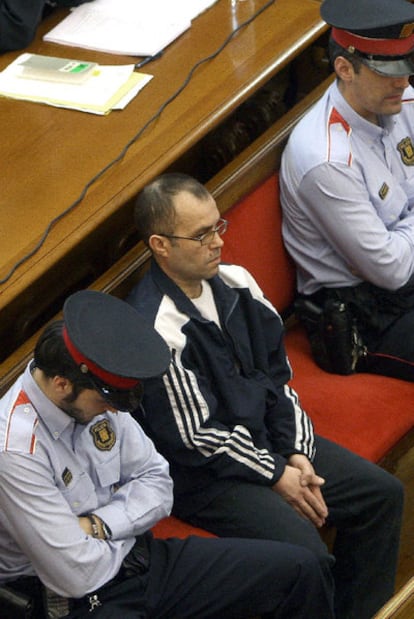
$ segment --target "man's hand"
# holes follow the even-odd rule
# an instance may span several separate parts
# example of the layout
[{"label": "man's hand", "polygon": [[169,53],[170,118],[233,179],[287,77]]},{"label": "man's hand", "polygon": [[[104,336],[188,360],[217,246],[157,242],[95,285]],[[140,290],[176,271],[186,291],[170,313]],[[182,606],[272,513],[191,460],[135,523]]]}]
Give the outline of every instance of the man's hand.
[{"label": "man's hand", "polygon": [[316,475],[312,465],[305,455],[295,454],[288,459],[288,463],[283,474],[276,484],[272,488],[297,511],[300,515],[309,520],[318,528],[322,527],[325,523],[328,514],[328,510],[322,495],[321,488],[325,481],[322,477]]},{"label": "man's hand", "polygon": [[91,519],[87,516],[82,516],[78,517],[79,524],[80,526],[86,534],[92,537],[105,540],[106,538],[100,518],[94,515],[93,520],[96,527],[97,534],[95,534],[93,528]]}]

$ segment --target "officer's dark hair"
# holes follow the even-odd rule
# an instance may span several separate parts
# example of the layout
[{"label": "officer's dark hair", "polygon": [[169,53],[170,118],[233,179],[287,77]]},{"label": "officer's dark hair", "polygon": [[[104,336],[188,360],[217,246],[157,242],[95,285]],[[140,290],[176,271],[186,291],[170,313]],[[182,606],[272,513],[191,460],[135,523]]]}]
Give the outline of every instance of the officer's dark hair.
[{"label": "officer's dark hair", "polygon": [[143,189],[138,195],[134,209],[134,220],[138,233],[139,239],[148,245],[149,237],[154,234],[173,234],[176,226],[176,214],[174,202],[175,196],[184,191],[189,193],[201,200],[208,199],[210,195],[207,189],[198,181],[194,178],[188,175],[179,173],[167,173],[158,177]]},{"label": "officer's dark hair", "polygon": [[329,40],[329,58],[332,69],[334,70],[334,63],[337,57],[341,56],[350,62],[356,74],[358,74],[363,63],[360,57],[354,53],[351,53],[346,49],[338,44],[331,36]]},{"label": "officer's dark hair", "polygon": [[58,320],[47,326],[37,341],[34,352],[34,363],[47,377],[52,378],[56,376],[61,376],[69,380],[73,386],[73,398],[74,400],[83,389],[92,389],[93,386],[88,377],[82,373],[73,359],[70,355],[65,345],[62,333],[64,324],[62,320]]}]

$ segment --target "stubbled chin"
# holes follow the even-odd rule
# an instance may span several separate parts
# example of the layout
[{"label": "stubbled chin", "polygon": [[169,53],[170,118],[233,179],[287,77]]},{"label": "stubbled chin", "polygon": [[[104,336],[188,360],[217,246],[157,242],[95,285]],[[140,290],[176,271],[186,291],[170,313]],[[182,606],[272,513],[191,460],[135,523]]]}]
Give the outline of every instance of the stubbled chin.
[{"label": "stubbled chin", "polygon": [[402,107],[402,103],[400,99],[389,99],[386,106],[389,108],[393,109],[393,113],[398,113],[400,112]]}]

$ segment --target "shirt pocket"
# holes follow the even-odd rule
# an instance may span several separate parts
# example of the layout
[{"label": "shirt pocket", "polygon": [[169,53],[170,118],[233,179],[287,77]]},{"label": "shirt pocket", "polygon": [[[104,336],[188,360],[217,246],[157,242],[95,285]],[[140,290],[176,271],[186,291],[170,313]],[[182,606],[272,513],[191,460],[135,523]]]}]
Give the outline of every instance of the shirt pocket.
[{"label": "shirt pocket", "polygon": [[80,514],[88,512],[91,505],[96,505],[96,494],[94,485],[89,475],[85,472],[80,472],[78,473],[74,473],[69,484],[63,488],[60,489],[63,496],[69,505],[73,513]]},{"label": "shirt pocket", "polygon": [[388,230],[392,229],[404,215],[408,206],[408,202],[407,195],[403,188],[394,182],[388,186],[384,183],[383,187],[379,189],[378,193],[372,196],[373,202],[378,215]]},{"label": "shirt pocket", "polygon": [[120,461],[120,452],[118,451],[114,453],[104,461],[96,465],[96,473],[98,481],[102,489],[109,488],[115,489],[120,483],[121,468]]}]

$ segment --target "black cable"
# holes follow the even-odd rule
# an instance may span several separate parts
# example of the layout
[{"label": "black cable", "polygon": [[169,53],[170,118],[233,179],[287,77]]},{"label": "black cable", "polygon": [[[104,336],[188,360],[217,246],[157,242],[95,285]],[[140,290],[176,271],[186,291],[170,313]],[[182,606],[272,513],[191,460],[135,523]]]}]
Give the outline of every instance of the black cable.
[{"label": "black cable", "polygon": [[203,64],[217,57],[240,30],[251,23],[263,12],[275,2],[275,0],[270,0],[249,18],[240,24],[228,35],[224,41],[215,52],[197,62],[191,69],[182,84],[159,108],[154,114],[126,144],[119,154],[86,183],[78,198],[61,213],[50,221],[37,245],[17,262],[3,279],[0,279],[0,285],[4,284],[10,279],[17,269],[39,251],[45,242],[52,229],[57,223],[71,212],[82,201],[90,187],[110,169],[114,165],[123,159],[129,149],[141,136],[144,132],[155,120],[159,118],[168,105],[172,103],[183,91],[188,85],[197,69]]}]

